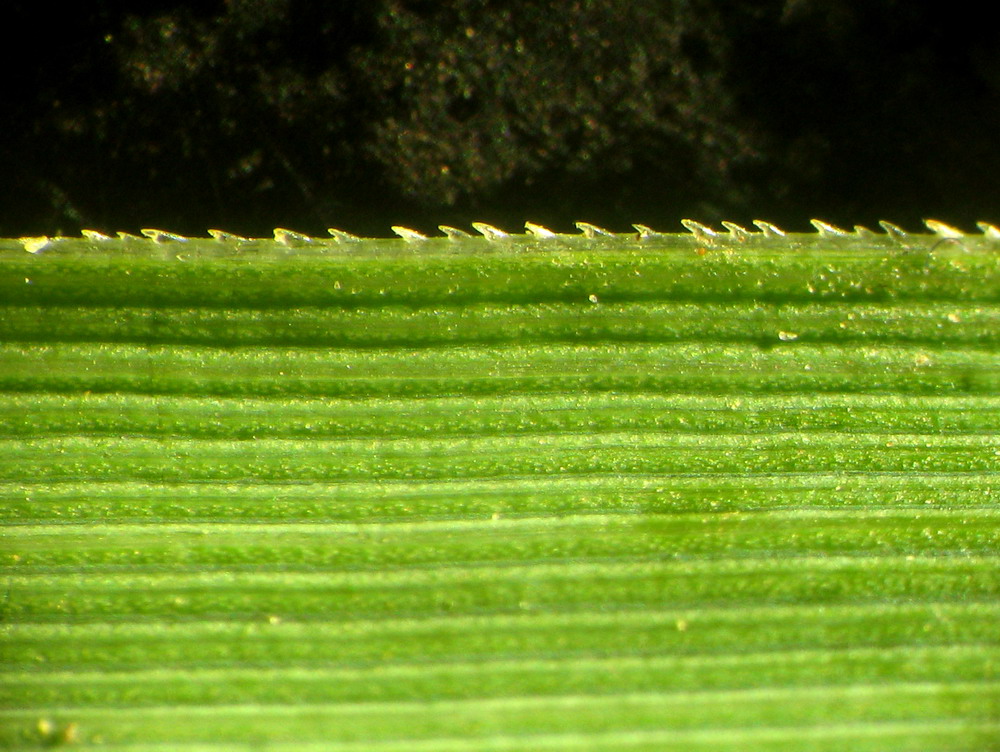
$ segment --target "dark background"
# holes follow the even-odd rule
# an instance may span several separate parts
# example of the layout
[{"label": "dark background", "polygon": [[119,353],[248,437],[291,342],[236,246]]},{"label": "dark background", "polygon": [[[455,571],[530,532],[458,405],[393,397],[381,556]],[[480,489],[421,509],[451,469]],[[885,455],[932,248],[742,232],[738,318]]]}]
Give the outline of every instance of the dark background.
[{"label": "dark background", "polygon": [[928,215],[973,230],[975,220],[1000,221],[1000,34],[968,5],[892,0],[507,0],[227,0],[223,2],[92,0],[60,7],[18,0],[7,3],[0,155],[0,236],[155,227],[198,236],[211,226],[258,236],[279,225],[318,235],[331,225],[360,234],[386,235],[394,222],[429,232],[439,223],[463,225],[478,219],[515,231],[527,218],[565,232],[580,218],[624,232],[632,221],[676,231],[683,216],[707,222],[761,218],[804,231],[811,216],[846,225],[888,219],[915,230]]}]

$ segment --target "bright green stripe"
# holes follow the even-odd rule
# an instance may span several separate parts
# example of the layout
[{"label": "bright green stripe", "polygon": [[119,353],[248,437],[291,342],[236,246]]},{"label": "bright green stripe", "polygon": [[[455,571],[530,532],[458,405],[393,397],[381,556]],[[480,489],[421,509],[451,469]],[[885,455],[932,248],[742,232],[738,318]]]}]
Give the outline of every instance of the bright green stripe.
[{"label": "bright green stripe", "polygon": [[[434,530],[393,534],[389,531],[374,540],[375,531],[342,532],[314,531],[312,535],[275,533],[273,537],[217,534],[207,530],[180,534],[169,540],[164,537],[172,530],[109,536],[109,540],[68,532],[50,535],[18,536],[6,543],[7,559],[20,567],[197,566],[227,567],[256,566],[289,566],[313,568],[356,568],[470,563],[474,562],[557,561],[626,557],[721,556],[738,549],[745,555],[800,555],[805,552],[887,554],[905,550],[920,555],[994,552],[1000,545],[1000,526],[995,518],[964,520],[964,516],[934,515],[931,519],[902,516],[896,518],[859,521],[794,520],[771,522],[766,518],[747,521],[702,522],[698,520],[625,520],[603,523],[587,533],[581,525],[542,525],[509,529],[501,525],[449,532]],[[800,533],[804,521],[810,521],[808,536]]]},{"label": "bright green stripe", "polygon": [[240,668],[182,670],[167,668],[122,672],[10,673],[6,687],[0,687],[0,708],[134,706],[260,703],[264,704],[405,701],[415,697],[432,700],[592,692],[596,693],[710,691],[772,687],[949,681],[958,673],[968,681],[995,680],[1000,662],[1000,646],[962,646],[835,650],[775,651],[735,655],[720,652],[712,655],[493,660],[439,664],[402,664],[355,668]]},{"label": "bright green stripe", "polygon": [[899,392],[945,396],[967,393],[1000,394],[1000,368],[995,354],[988,351],[933,351],[893,347],[865,348],[805,345],[792,342],[771,350],[735,345],[624,345],[453,348],[412,351],[236,349],[110,345],[0,345],[0,389],[25,392],[129,392],[229,396],[278,395],[348,397],[383,397],[514,394],[529,392],[664,392],[745,394],[840,391],[853,392]]},{"label": "bright green stripe", "polygon": [[[168,592],[174,586],[182,589],[215,587],[222,589],[254,586],[292,593],[305,593],[318,586],[356,590],[438,586],[451,588],[465,584],[491,591],[521,582],[536,586],[545,581],[571,583],[578,578],[608,583],[617,589],[643,579],[662,578],[660,585],[680,591],[698,588],[698,583],[720,583],[740,589],[759,587],[761,591],[784,578],[790,583],[805,570],[833,578],[841,574],[863,588],[854,595],[867,600],[878,592],[867,588],[877,575],[897,573],[913,577],[936,576],[976,582],[972,574],[977,568],[987,572],[1000,564],[1000,554],[947,557],[823,555],[817,554],[794,557],[758,557],[705,559],[544,563],[521,562],[515,565],[423,567],[366,571],[312,571],[290,570],[270,571],[264,568],[221,570],[144,570],[140,568],[99,572],[39,573],[13,569],[4,578],[11,589],[45,592],[77,592],[93,595],[103,589],[137,589]],[[885,577],[886,597],[897,597],[902,590],[891,590],[893,578]],[[772,593],[784,599],[784,589],[776,588]],[[760,585],[762,579],[771,579],[773,584]],[[665,581],[672,578],[678,581],[673,587]],[[831,587],[828,594],[840,592]]]},{"label": "bright green stripe", "polygon": [[461,397],[414,400],[272,399],[240,399],[165,397],[141,395],[0,395],[0,437],[28,438],[64,434],[226,438],[337,438],[520,434],[562,432],[604,433],[613,431],[699,433],[768,433],[776,431],[816,431],[910,433],[1000,433],[1000,396],[919,397],[887,395],[776,395],[764,397],[727,397],[696,395],[606,393],[575,395],[568,394],[473,398]]},{"label": "bright green stripe", "polygon": [[425,309],[390,307],[363,311],[315,308],[283,310],[232,310],[124,308],[116,309],[77,307],[70,311],[39,306],[11,306],[0,308],[0,340],[11,342],[116,342],[200,344],[217,346],[412,347],[449,344],[552,342],[749,342],[765,347],[781,345],[779,334],[792,328],[799,341],[813,344],[861,342],[866,343],[918,344],[936,349],[961,346],[995,348],[1000,344],[1000,307],[959,303],[910,303],[891,306],[797,305],[717,303],[708,307],[689,303],[600,303],[585,306],[575,303],[511,306],[489,305]]},{"label": "bright green stripe", "polygon": [[[207,526],[170,524],[87,527],[83,526],[22,526],[7,530],[7,567],[142,565],[208,565],[219,566],[283,564],[316,567],[366,567],[525,560],[560,560],[613,557],[721,556],[738,550],[743,554],[791,555],[809,552],[886,554],[903,551],[915,554],[989,553],[1000,549],[1000,509],[960,511],[845,513],[761,513],[745,515],[632,515],[611,517],[592,515],[582,517],[379,525],[327,524],[249,526],[230,524]],[[799,534],[807,522],[809,535]]]},{"label": "bright green stripe", "polygon": [[738,514],[679,513],[664,515],[623,514],[541,516],[542,517],[405,521],[386,523],[368,522],[302,523],[290,522],[265,524],[225,523],[209,524],[162,523],[106,524],[95,530],[95,526],[86,524],[27,524],[7,527],[7,540],[21,543],[48,537],[85,540],[96,538],[113,545],[114,541],[156,535],[192,536],[202,533],[218,540],[255,534],[273,540],[334,536],[373,535],[385,540],[390,536],[405,537],[418,535],[445,536],[487,528],[498,535],[530,534],[535,530],[557,531],[576,527],[610,529],[620,524],[637,529],[657,529],[662,525],[677,525],[683,528],[707,525],[727,526],[734,523],[744,530],[758,524],[781,525],[807,520],[813,523],[875,525],[882,521],[910,520],[921,521],[932,526],[950,519],[961,519],[963,524],[1000,518],[1000,508],[987,507],[974,510],[926,509],[916,514],[904,509],[866,510],[804,509]]},{"label": "bright green stripe", "polygon": [[0,519],[11,523],[105,519],[124,521],[359,521],[379,522],[430,519],[456,519],[602,513],[647,513],[754,511],[819,508],[848,509],[989,507],[997,504],[1000,488],[994,473],[972,474],[908,473],[904,475],[863,475],[837,472],[802,475],[727,475],[652,477],[588,476],[426,481],[422,482],[376,480],[351,483],[275,483],[203,484],[39,482],[0,483]]},{"label": "bright green stripe", "polygon": [[[271,613],[250,621],[220,620],[117,620],[53,623],[21,621],[4,626],[3,635],[8,644],[35,642],[48,645],[117,643],[126,636],[139,642],[229,642],[260,640],[293,647],[308,637],[329,645],[328,657],[333,656],[352,662],[352,647],[369,638],[396,646],[390,657],[400,661],[417,655],[412,644],[440,638],[450,657],[477,655],[476,644],[504,640],[503,634],[560,633],[575,626],[583,637],[597,631],[661,630],[685,642],[687,654],[713,653],[713,647],[688,630],[678,630],[677,620],[697,621],[703,631],[718,628],[720,638],[739,648],[743,639],[754,637],[756,644],[789,647],[763,629],[740,631],[747,624],[803,625],[804,633],[788,632],[807,642],[810,632],[832,625],[879,624],[879,631],[863,631],[863,626],[851,627],[872,641],[905,642],[922,634],[930,643],[982,623],[989,631],[981,633],[969,632],[976,642],[995,642],[987,637],[997,634],[1000,603],[995,598],[977,602],[974,595],[959,601],[906,599],[878,601],[874,590],[856,593],[858,603],[801,603],[781,596],[772,604],[723,604],[707,598],[688,604],[673,604],[668,592],[656,607],[637,609],[604,609],[598,604],[590,610],[535,609],[529,600],[512,613],[450,614],[418,617],[399,615],[390,618],[326,620],[282,619]],[[757,560],[745,563],[732,561],[675,563],[674,576],[687,576],[692,583],[729,569],[737,586],[751,588],[747,576],[789,577],[808,564],[814,574],[831,575],[840,571],[857,582],[859,572],[871,572],[905,561],[916,568],[906,575],[940,572],[963,579],[973,570],[995,562],[995,557],[920,559],[913,557],[818,557],[814,559]],[[548,564],[509,569],[506,580],[513,583],[528,572],[526,581],[541,582],[540,572],[550,572],[549,578],[571,581],[576,574],[571,567]],[[627,580],[624,571],[651,566],[632,563],[618,565],[623,571],[607,579]],[[621,639],[617,645],[641,656],[650,652]],[[600,567],[615,567],[584,562],[580,566],[589,573]],[[661,652],[672,655],[677,644],[660,644]],[[358,578],[388,576],[392,573],[357,573]],[[466,568],[441,568],[440,573],[473,571]],[[825,634],[828,640],[842,639],[835,630]],[[489,579],[505,580],[491,572]],[[566,649],[571,643],[555,643]],[[49,664],[48,670],[62,670]]]},{"label": "bright green stripe", "polygon": [[[571,733],[580,735],[663,730],[700,730],[819,725],[832,706],[838,709],[838,727],[890,721],[921,723],[934,720],[992,721],[996,702],[1000,701],[1000,683],[916,683],[885,686],[805,687],[718,692],[636,693],[603,696],[577,695],[404,703],[371,703],[336,705],[252,705],[199,708],[76,709],[72,713],[91,729],[99,730],[107,743],[128,743],[151,737],[161,743],[216,742],[253,738],[275,741],[395,741],[457,736],[469,738],[511,735],[525,740],[536,734]],[[14,726],[24,724],[25,712],[4,713]]]},{"label": "bright green stripe", "polygon": [[[8,670],[40,672],[115,669],[134,671],[166,666],[179,670],[213,667],[302,667],[339,666],[370,670],[396,664],[418,666],[499,659],[565,660],[590,656],[623,657],[740,655],[766,651],[917,647],[998,646],[999,605],[994,602],[914,602],[915,594],[899,605],[865,601],[862,593],[847,593],[853,605],[808,603],[762,606],[760,598],[706,608],[701,600],[687,605],[669,602],[671,591],[658,601],[624,607],[617,602],[590,604],[592,611],[562,613],[525,592],[511,612],[402,619],[394,613],[385,618],[305,621],[262,612],[252,621],[115,621],[92,623],[22,623],[9,626],[2,645]],[[984,660],[980,669],[996,673],[997,664]],[[958,588],[953,579],[950,593]]]},{"label": "bright green stripe", "polygon": [[603,251],[593,244],[577,245],[578,250],[558,250],[547,244],[483,254],[473,252],[434,256],[395,246],[403,252],[379,257],[372,254],[256,259],[249,253],[242,258],[200,259],[198,263],[96,252],[79,255],[25,257],[24,252],[0,259],[0,301],[20,305],[144,306],[258,308],[317,306],[460,305],[478,301],[510,303],[585,302],[593,294],[607,302],[637,300],[719,301],[892,301],[896,300],[1000,302],[1000,258],[989,249],[968,253],[944,247],[934,254],[878,249],[838,252],[828,244],[820,244],[816,252],[717,252],[696,256],[690,240],[668,240],[663,243],[634,243]]},{"label": "bright green stripe", "polygon": [[533,475],[646,474],[757,474],[833,472],[909,472],[978,473],[995,471],[1000,464],[1000,435],[853,435],[792,432],[772,435],[602,434],[541,435],[470,438],[375,440],[252,440],[246,441],[67,438],[28,440],[0,440],[0,481],[116,480],[129,479],[149,482],[212,481],[356,481],[365,479],[430,480],[449,478],[508,478]]},{"label": "bright green stripe", "polygon": [[[601,606],[623,608],[697,605],[701,601],[714,604],[793,603],[829,604],[908,599],[986,599],[1000,596],[1000,561],[985,556],[921,557],[896,558],[883,556],[841,558],[832,551],[825,556],[785,553],[779,566],[747,552],[738,559],[655,560],[625,565],[612,561],[561,560],[544,565],[498,559],[503,550],[492,552],[492,564],[478,551],[459,550],[435,568],[426,556],[422,566],[392,570],[299,572],[267,571],[292,559],[286,545],[268,548],[245,572],[231,571],[239,562],[228,562],[228,569],[201,574],[162,568],[167,562],[179,567],[176,551],[169,559],[137,556],[132,548],[104,554],[102,560],[141,559],[127,574],[98,569],[75,575],[33,569],[31,562],[40,559],[51,567],[52,560],[36,555],[7,571],[8,617],[45,622],[67,618],[82,622],[106,619],[215,618],[228,612],[233,619],[253,621],[269,614],[303,619],[421,617],[463,613],[510,613],[525,609],[585,610]],[[389,567],[398,564],[384,547],[354,553]],[[741,541],[712,528],[710,542],[723,549]],[[340,562],[316,561],[323,554],[317,553],[300,567],[334,566]],[[97,554],[76,553],[76,559],[93,567]],[[889,535],[882,525],[871,530],[885,541]],[[200,552],[220,565],[221,552]],[[264,547],[255,540],[248,547],[253,551]],[[131,539],[129,543],[146,544],[146,539]],[[830,537],[829,528],[816,535]]]},{"label": "bright green stripe", "polygon": [[[278,752],[466,752],[471,748],[494,752],[521,752],[525,749],[588,752],[615,752],[620,749],[635,752],[687,752],[691,750],[731,750],[735,752],[842,752],[845,748],[857,752],[926,752],[931,749],[943,752],[981,752],[992,747],[1000,732],[1000,724],[988,722],[938,721],[934,722],[884,722],[843,725],[837,724],[697,730],[634,731],[581,735],[576,733],[515,735],[469,738],[458,737],[395,741],[299,742],[267,742],[267,749]],[[224,741],[187,743],[183,749],[193,752],[245,752],[245,743]],[[167,752],[173,749],[170,744],[140,743],[109,746],[117,752]]]}]

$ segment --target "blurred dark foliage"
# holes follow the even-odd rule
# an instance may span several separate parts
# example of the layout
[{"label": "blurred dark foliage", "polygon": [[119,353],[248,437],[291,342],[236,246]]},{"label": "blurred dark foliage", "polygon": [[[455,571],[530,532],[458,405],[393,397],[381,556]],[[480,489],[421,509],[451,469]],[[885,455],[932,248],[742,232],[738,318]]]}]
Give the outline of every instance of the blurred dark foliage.
[{"label": "blurred dark foliage", "polygon": [[999,220],[1000,39],[972,9],[899,0],[574,0],[561,3],[534,0],[225,0],[220,2],[93,0],[53,10],[38,3],[14,0],[6,12],[10,32],[27,46],[4,46],[5,105],[0,112],[0,165],[4,175],[0,236],[155,226],[198,235],[208,226],[261,235],[277,224],[319,234],[326,225],[376,235],[396,221],[430,231],[437,222],[491,221],[513,230],[527,218],[568,232],[574,219],[585,219],[623,230],[634,220],[673,230],[682,215],[709,221],[763,217],[801,229],[812,215],[847,224],[885,218],[912,225],[931,215],[970,227],[975,219]]}]

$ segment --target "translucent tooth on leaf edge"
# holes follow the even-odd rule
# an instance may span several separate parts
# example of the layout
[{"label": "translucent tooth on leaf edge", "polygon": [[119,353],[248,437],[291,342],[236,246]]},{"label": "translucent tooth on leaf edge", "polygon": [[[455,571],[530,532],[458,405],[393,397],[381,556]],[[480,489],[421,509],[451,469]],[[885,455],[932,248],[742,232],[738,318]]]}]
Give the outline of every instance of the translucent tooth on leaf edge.
[{"label": "translucent tooth on leaf edge", "polygon": [[752,234],[749,230],[735,223],[727,221],[722,221],[722,225],[728,230],[732,238],[740,242],[744,242],[750,238]]},{"label": "translucent tooth on leaf edge", "polygon": [[654,230],[648,226],[640,224],[633,224],[632,226],[638,231],[640,239],[659,237],[663,237],[666,234]]},{"label": "translucent tooth on leaf edge", "polygon": [[359,237],[350,233],[334,228],[327,228],[327,232],[333,237],[335,241],[341,243],[357,242],[361,239]]},{"label": "translucent tooth on leaf edge", "polygon": [[304,234],[283,228],[275,228],[273,231],[274,240],[286,246],[293,246],[299,244],[308,244],[314,242],[313,238]]},{"label": "translucent tooth on leaf edge", "polygon": [[751,222],[762,231],[765,237],[772,238],[784,237],[786,233],[774,224],[763,220],[755,219]]},{"label": "translucent tooth on leaf edge", "polygon": [[88,240],[102,242],[112,240],[111,236],[105,234],[101,232],[90,229],[83,229],[80,231],[82,237]]},{"label": "translucent tooth on leaf edge", "polygon": [[218,242],[225,243],[234,243],[247,242],[248,238],[231,233],[218,229],[208,229],[207,231],[210,236],[211,237]]},{"label": "translucent tooth on leaf edge", "polygon": [[578,221],[574,223],[575,227],[583,233],[585,237],[592,239],[599,236],[611,237],[613,235],[610,231],[587,222]]},{"label": "translucent tooth on leaf edge", "polygon": [[556,237],[556,234],[543,226],[530,222],[525,222],[525,228],[528,233],[538,238],[551,238]]},{"label": "translucent tooth on leaf edge", "polygon": [[692,233],[697,241],[706,244],[713,244],[718,237],[718,233],[705,225],[693,220],[687,219],[681,219],[681,224]]},{"label": "translucent tooth on leaf edge", "polygon": [[508,238],[509,234],[500,229],[486,223],[478,222],[473,222],[471,226],[488,240],[494,241]]},{"label": "translucent tooth on leaf edge", "polygon": [[23,237],[19,238],[19,241],[28,253],[37,254],[50,245],[52,241],[49,237],[43,236],[38,237]]},{"label": "translucent tooth on leaf edge", "polygon": [[[853,225],[853,233],[818,219],[811,219],[810,223],[823,237],[873,237],[876,233],[862,225]],[[140,236],[121,231],[116,232],[117,238],[124,240],[142,240],[147,238],[159,243],[191,241],[189,237],[153,228],[142,228]],[[694,220],[682,218],[681,223],[700,242],[713,243],[725,234]],[[924,219],[924,223],[929,230],[942,239],[960,239],[968,236],[957,228],[935,219]],[[274,239],[287,246],[314,243],[316,238],[284,228],[274,228]],[[588,222],[578,221],[573,224],[586,238],[615,237],[611,231]],[[492,225],[474,221],[471,226],[490,241],[511,238],[510,234]],[[28,252],[37,253],[59,238],[39,236],[18,238]],[[744,241],[756,234],[745,227],[730,221],[721,221],[731,239]],[[752,222],[766,238],[784,237],[786,232],[772,223],[754,218]],[[233,243],[250,242],[249,238],[217,229],[209,229],[207,234],[217,241]],[[885,220],[879,220],[878,224],[888,236],[898,241],[910,237],[909,233],[899,226]],[[558,234],[541,225],[531,222],[525,222],[526,233],[537,238],[558,237]],[[406,240],[417,241],[428,239],[426,235],[406,227],[392,226],[393,232]],[[977,222],[976,226],[987,239],[1000,240],[1000,226],[985,222]],[[335,228],[328,228],[328,232],[336,242],[359,242],[360,237]],[[642,238],[664,237],[670,234],[657,231],[646,225],[636,223],[632,225]],[[450,239],[470,238],[471,234],[461,229],[446,225],[439,225],[439,229]],[[113,240],[113,236],[91,229],[81,229],[82,238],[97,242]]]},{"label": "translucent tooth on leaf edge", "polygon": [[956,228],[940,221],[933,219],[924,219],[923,221],[927,228],[936,235],[942,238],[949,239],[957,239],[962,238],[966,235]]},{"label": "translucent tooth on leaf edge", "polygon": [[899,226],[884,220],[879,220],[878,223],[885,231],[887,235],[897,240],[902,240],[908,236],[908,233]]},{"label": "translucent tooth on leaf edge", "polygon": [[141,234],[157,243],[170,242],[188,242],[188,238],[174,233],[152,228],[140,229]]},{"label": "translucent tooth on leaf edge", "polygon": [[821,220],[815,219],[809,219],[810,223],[815,227],[819,234],[823,237],[846,237],[850,235],[850,233],[840,228],[834,226]]},{"label": "translucent tooth on leaf edge", "polygon": [[976,224],[986,237],[996,240],[1000,240],[1000,227],[986,222],[977,222]]},{"label": "translucent tooth on leaf edge", "polygon": [[458,240],[471,237],[470,233],[467,232],[458,228],[446,225],[439,225],[438,229],[447,236],[450,240]]},{"label": "translucent tooth on leaf edge", "polygon": [[412,229],[401,226],[392,226],[390,229],[398,236],[409,242],[417,242],[426,240],[428,237]]}]

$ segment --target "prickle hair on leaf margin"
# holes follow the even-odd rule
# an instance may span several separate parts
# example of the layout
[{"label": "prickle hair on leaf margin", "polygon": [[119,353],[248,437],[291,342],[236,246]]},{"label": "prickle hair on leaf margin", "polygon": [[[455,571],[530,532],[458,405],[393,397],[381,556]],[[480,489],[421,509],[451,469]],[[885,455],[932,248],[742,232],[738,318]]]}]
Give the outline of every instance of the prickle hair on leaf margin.
[{"label": "prickle hair on leaf margin", "polygon": [[[751,220],[757,232],[730,221],[722,221],[723,231],[691,219],[681,219],[680,223],[688,233],[673,233],[660,231],[643,224],[632,224],[635,232],[617,233],[589,222],[579,221],[574,223],[580,234],[560,234],[532,221],[524,222],[525,233],[511,233],[486,222],[473,222],[470,227],[480,236],[491,242],[519,239],[542,240],[563,237],[581,237],[592,240],[628,236],[636,237],[640,240],[665,237],[692,237],[701,245],[748,242],[758,239],[785,238],[790,234],[773,223],[758,219]],[[909,233],[898,225],[885,220],[877,222],[885,234],[879,234],[861,225],[855,225],[850,231],[818,219],[810,219],[817,237],[830,240],[885,238],[903,243],[920,233]],[[81,238],[96,243],[119,241],[150,240],[157,244],[182,243],[197,239],[160,229],[142,228],[140,236],[120,231],[114,236],[92,229],[81,229]],[[274,228],[273,240],[281,245],[293,247],[322,243],[346,244],[358,242],[364,239],[340,228],[328,228],[330,239],[323,239],[285,228]],[[936,219],[925,219],[924,224],[933,236],[943,240],[958,241],[962,239],[977,237],[1000,242],[1000,226],[983,221],[975,223],[981,234],[968,234],[953,226]],[[208,239],[223,244],[236,246],[268,239],[253,238],[214,228],[207,231]],[[69,236],[31,236],[17,239],[28,253],[38,253]],[[432,238],[422,232],[400,225],[393,225],[390,229],[398,238],[411,243],[418,243]],[[449,225],[437,225],[443,237],[455,241],[462,241],[477,236],[465,230]]]}]

